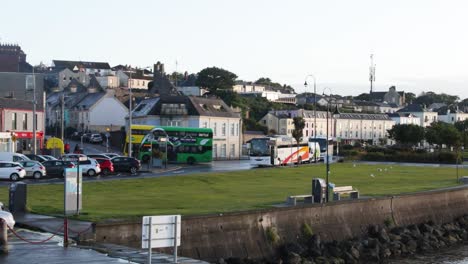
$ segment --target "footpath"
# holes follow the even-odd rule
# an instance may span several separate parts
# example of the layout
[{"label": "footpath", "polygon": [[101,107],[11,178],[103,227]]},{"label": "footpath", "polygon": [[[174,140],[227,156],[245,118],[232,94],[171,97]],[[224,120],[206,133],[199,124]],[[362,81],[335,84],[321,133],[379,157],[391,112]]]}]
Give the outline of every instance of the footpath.
[{"label": "footpath", "polygon": [[[9,232],[9,253],[5,255],[0,255],[0,263],[4,264],[43,263],[57,264],[60,263],[66,264],[85,263],[95,264],[100,263],[147,263],[148,254],[147,250],[137,249],[127,247],[113,244],[97,244],[82,246],[74,242],[73,238],[87,234],[92,235],[93,231],[91,222],[72,220],[68,220],[69,230],[69,239],[70,245],[67,247],[63,247],[63,242],[64,222],[63,218],[54,217],[34,214],[25,213],[23,214],[15,214],[16,225],[14,230]],[[152,263],[173,263],[173,256],[154,252],[152,254]],[[178,263],[205,264],[208,262],[178,256]]]}]

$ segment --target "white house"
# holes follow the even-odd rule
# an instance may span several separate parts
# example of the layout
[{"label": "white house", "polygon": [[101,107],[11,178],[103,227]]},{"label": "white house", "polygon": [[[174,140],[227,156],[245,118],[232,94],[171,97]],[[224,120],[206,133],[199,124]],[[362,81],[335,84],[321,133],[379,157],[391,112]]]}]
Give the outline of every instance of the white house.
[{"label": "white house", "polygon": [[438,121],[440,121],[453,124],[460,121],[464,121],[468,119],[468,113],[466,113],[457,109],[456,111],[450,111],[449,109],[444,113],[446,114],[439,114],[438,119]]},{"label": "white house", "polygon": [[419,125],[423,127],[427,127],[431,125],[434,122],[438,121],[438,113],[430,110],[417,104],[411,104],[401,109],[396,112],[399,113],[411,114],[419,118],[420,122]]},{"label": "white house", "polygon": [[70,107],[69,114],[69,126],[76,128],[79,131],[84,131],[105,132],[107,128],[114,130],[119,130],[121,126],[125,126],[125,117],[128,116],[128,108],[120,102],[114,95],[114,90],[109,89],[104,92],[89,93],[80,100]]},{"label": "white house", "polygon": [[390,114],[386,114],[394,121],[395,121],[395,124],[409,124],[420,125],[420,118],[410,113],[388,113]]}]

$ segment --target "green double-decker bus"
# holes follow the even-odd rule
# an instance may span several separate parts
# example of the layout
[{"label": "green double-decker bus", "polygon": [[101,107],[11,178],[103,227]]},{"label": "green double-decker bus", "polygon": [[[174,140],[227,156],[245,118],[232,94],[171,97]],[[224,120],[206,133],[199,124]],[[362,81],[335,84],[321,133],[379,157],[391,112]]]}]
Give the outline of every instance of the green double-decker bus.
[{"label": "green double-decker bus", "polygon": [[151,150],[153,153],[153,158],[157,158],[165,160],[167,156],[167,161],[171,163],[186,163],[191,164],[203,162],[212,162],[212,154],[213,134],[212,129],[208,128],[169,127],[163,126],[154,126],[148,129],[148,133],[154,128],[159,128],[164,130],[168,136],[168,142],[163,142],[153,141],[152,147],[149,142],[144,142],[139,152],[138,157],[141,161],[148,162],[151,158]]}]

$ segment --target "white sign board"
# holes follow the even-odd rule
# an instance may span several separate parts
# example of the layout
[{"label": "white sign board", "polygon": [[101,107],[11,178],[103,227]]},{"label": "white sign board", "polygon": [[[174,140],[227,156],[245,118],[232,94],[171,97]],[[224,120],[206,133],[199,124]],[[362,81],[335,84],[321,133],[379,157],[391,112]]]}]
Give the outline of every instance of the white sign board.
[{"label": "white sign board", "polygon": [[[142,249],[153,248],[174,247],[175,238],[177,242],[176,246],[180,246],[181,215],[166,215],[164,216],[144,216],[142,224]],[[149,230],[152,230],[150,235]],[[178,235],[175,237],[175,233]]]},{"label": "white sign board", "polygon": [[65,177],[65,183],[64,194],[65,198],[64,205],[64,210],[66,215],[72,215],[77,214],[81,211],[82,207],[82,170],[75,168],[68,168],[64,171],[66,172]]}]

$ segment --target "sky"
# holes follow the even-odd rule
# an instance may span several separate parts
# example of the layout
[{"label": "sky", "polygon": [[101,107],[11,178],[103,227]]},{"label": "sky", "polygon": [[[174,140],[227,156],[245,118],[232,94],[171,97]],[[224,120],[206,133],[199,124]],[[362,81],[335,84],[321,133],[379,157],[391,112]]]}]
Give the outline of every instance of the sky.
[{"label": "sky", "polygon": [[468,1],[438,0],[385,1],[377,0],[330,0],[326,1],[310,0],[175,0],[91,1],[15,0],[2,3],[0,19],[0,42],[18,43],[27,54],[28,62],[51,64],[53,59],[65,60],[106,61],[112,66],[123,64],[142,67],[150,66],[159,61],[164,62],[167,72],[178,71],[198,72],[203,68],[217,66],[235,73],[243,80],[254,81],[261,77],[269,77],[274,81],[291,85],[299,92],[305,91],[303,84],[307,75],[312,74],[316,77],[318,94],[326,87],[336,94],[355,95],[369,91],[369,76],[370,54],[374,54],[376,69],[375,91],[384,91],[394,85],[397,89],[418,94],[424,91],[441,92],[458,95],[463,99],[468,97]]}]

